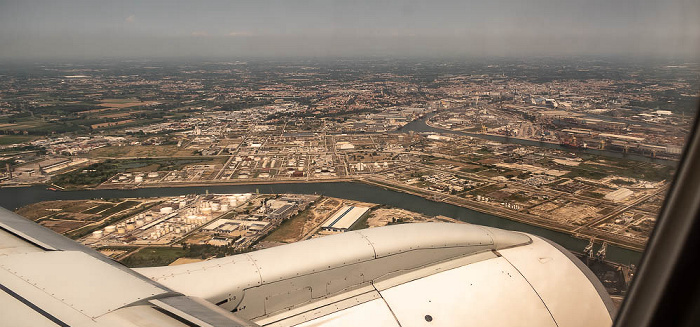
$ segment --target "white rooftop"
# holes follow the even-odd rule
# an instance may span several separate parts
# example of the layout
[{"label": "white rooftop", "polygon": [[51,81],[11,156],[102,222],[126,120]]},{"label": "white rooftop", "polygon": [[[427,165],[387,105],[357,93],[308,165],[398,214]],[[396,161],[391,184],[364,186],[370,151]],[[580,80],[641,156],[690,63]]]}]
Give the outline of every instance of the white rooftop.
[{"label": "white rooftop", "polygon": [[348,206],[344,206],[330,217],[321,227],[325,229],[349,229],[353,224],[370,210],[370,209],[366,207]]}]

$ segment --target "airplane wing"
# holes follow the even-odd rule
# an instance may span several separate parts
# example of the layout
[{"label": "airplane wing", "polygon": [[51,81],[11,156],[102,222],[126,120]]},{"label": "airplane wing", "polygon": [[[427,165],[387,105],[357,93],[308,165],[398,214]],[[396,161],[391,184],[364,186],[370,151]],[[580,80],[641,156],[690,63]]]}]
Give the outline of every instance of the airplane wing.
[{"label": "airplane wing", "polygon": [[12,326],[387,326],[611,326],[613,310],[609,296],[590,270],[563,248],[538,236],[467,224],[430,223],[398,225],[350,232],[203,262],[175,266],[128,269],[92,250],[3,209],[0,218],[0,317],[11,317]]},{"label": "airplane wing", "polygon": [[5,326],[258,326],[237,317],[229,312],[203,300],[183,295],[147,278],[93,250],[0,207],[0,325]]}]

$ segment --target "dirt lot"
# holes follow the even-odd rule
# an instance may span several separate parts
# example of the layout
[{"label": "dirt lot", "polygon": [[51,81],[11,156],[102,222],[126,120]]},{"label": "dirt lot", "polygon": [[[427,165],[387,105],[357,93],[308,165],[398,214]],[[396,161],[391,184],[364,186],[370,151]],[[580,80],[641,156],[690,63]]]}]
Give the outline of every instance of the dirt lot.
[{"label": "dirt lot", "polygon": [[58,233],[62,234],[74,229],[80,228],[81,227],[87,225],[87,222],[77,221],[71,221],[65,220],[61,221],[53,220],[44,220],[40,224]]},{"label": "dirt lot", "polygon": [[587,205],[578,205],[571,203],[569,203],[564,206],[554,210],[550,212],[552,218],[560,221],[566,223],[583,224],[596,218],[600,218],[600,215],[598,214],[599,208]]},{"label": "dirt lot", "polygon": [[304,234],[304,229],[307,223],[307,222],[316,220],[316,217],[311,206],[294,217],[285,221],[275,230],[269,235],[262,240],[268,242],[292,243],[301,239]]},{"label": "dirt lot", "polygon": [[199,233],[195,233],[188,237],[185,241],[188,244],[199,244],[204,243],[211,239],[212,235],[210,233],[206,232],[201,232]]},{"label": "dirt lot", "polygon": [[168,265],[171,266],[179,265],[183,264],[194,263],[203,261],[202,259],[196,258],[179,258],[172,263]]},{"label": "dirt lot", "polygon": [[18,214],[28,219],[34,220],[59,213],[80,213],[86,210],[104,203],[100,201],[84,200],[62,200],[58,201],[48,201],[32,204],[21,208],[16,211]]},{"label": "dirt lot", "polygon": [[390,209],[380,208],[371,213],[367,221],[370,228],[384,226],[388,225],[393,222],[394,223],[398,220],[404,222],[410,222],[416,220],[424,215],[400,209]]},{"label": "dirt lot", "polygon": [[373,211],[370,215],[367,222],[370,228],[379,227],[395,224],[409,223],[432,222],[440,222],[461,223],[463,222],[450,218],[441,216],[433,217],[426,216],[422,214],[397,208],[380,208]]}]

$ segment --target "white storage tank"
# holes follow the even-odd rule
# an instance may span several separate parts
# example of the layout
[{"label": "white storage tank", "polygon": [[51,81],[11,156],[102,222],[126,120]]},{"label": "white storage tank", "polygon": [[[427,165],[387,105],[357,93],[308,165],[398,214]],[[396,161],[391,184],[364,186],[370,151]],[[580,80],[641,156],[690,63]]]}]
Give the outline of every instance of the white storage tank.
[{"label": "white storage tank", "polygon": [[221,208],[220,208],[222,212],[226,212],[229,211],[229,205],[227,204],[221,204]]},{"label": "white storage tank", "polygon": [[168,214],[173,212],[173,208],[168,206],[169,207],[163,207],[160,209],[160,213],[164,214]]},{"label": "white storage tank", "polygon": [[92,237],[95,238],[99,239],[100,238],[103,236],[103,231],[99,230],[98,231],[94,231],[92,234]]},{"label": "white storage tank", "polygon": [[116,231],[116,226],[112,225],[108,226],[106,226],[104,230],[105,230],[106,233],[112,233]]},{"label": "white storage tank", "polygon": [[139,176],[136,176],[134,179],[135,182],[138,183],[139,183],[143,182],[143,177]]}]

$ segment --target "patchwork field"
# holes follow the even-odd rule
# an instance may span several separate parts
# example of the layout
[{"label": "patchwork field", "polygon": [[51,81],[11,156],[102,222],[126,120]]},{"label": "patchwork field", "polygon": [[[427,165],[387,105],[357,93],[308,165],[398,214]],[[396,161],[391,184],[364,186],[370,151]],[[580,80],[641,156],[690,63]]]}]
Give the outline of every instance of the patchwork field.
[{"label": "patchwork field", "polygon": [[115,158],[134,157],[166,157],[193,156],[193,151],[182,148],[179,148],[175,145],[144,146],[140,145],[134,145],[132,146],[113,146],[100,148],[93,150],[88,153],[88,157],[111,157]]},{"label": "patchwork field", "polygon": [[159,103],[155,101],[142,101],[135,99],[106,99],[100,101],[100,105],[113,109],[119,109],[138,106],[144,106],[151,105]]}]

